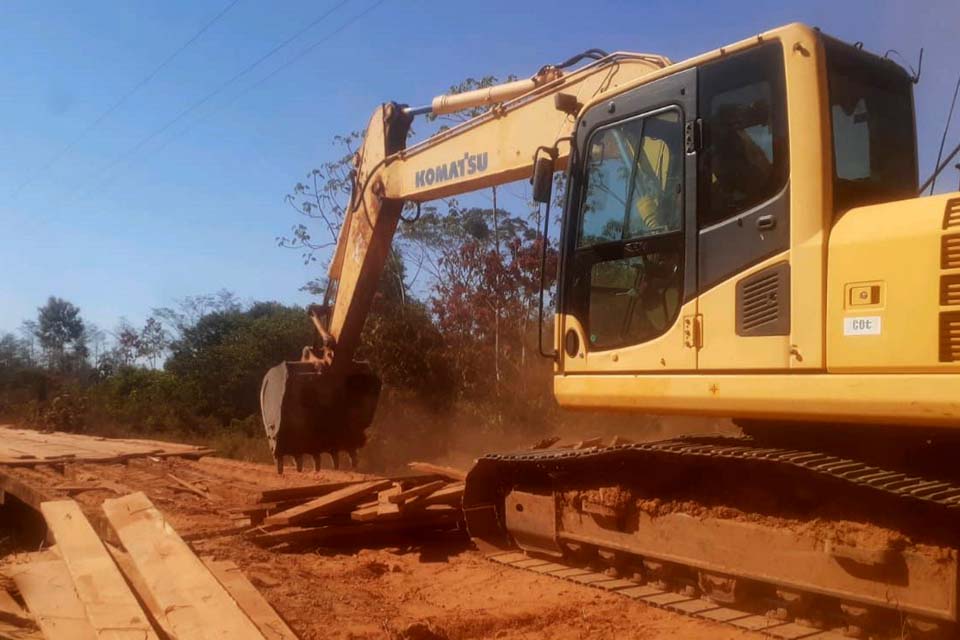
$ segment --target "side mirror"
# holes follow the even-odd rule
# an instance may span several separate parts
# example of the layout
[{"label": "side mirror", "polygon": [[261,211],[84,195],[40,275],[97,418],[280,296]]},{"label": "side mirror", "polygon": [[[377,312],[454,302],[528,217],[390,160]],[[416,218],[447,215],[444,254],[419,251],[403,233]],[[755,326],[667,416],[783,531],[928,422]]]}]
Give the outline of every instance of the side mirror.
[{"label": "side mirror", "polygon": [[531,179],[533,200],[538,203],[549,203],[552,196],[552,189],[554,169],[554,159],[548,155],[542,155],[537,157],[535,161],[533,175]]}]

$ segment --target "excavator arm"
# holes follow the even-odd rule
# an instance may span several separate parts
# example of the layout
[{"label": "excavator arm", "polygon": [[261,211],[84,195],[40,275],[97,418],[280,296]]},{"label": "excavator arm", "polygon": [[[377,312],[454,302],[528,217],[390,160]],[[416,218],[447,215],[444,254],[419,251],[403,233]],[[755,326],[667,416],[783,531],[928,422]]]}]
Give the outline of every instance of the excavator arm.
[{"label": "excavator arm", "polygon": [[[324,304],[309,309],[317,331],[317,342],[305,348],[301,360],[281,363],[266,373],[261,390],[261,406],[266,433],[281,472],[284,456],[292,456],[299,469],[305,455],[330,454],[338,465],[338,451],[346,451],[353,461],[365,441],[364,431],[372,420],[380,388],[379,378],[364,364],[353,359],[405,202],[420,203],[531,177],[537,153],[546,150],[558,170],[564,167],[571,148],[570,140],[582,105],[617,87],[667,66],[670,60],[656,55],[621,53],[606,55],[594,50],[559,65],[544,66],[534,77],[459,94],[437,96],[429,107],[412,109],[396,103],[384,103],[371,116],[360,151],[356,154],[353,191],[329,268],[329,290]],[[489,105],[487,112],[408,148],[406,142],[414,116],[429,113],[439,115]],[[564,70],[584,57],[595,57],[594,61],[569,73]]]}]

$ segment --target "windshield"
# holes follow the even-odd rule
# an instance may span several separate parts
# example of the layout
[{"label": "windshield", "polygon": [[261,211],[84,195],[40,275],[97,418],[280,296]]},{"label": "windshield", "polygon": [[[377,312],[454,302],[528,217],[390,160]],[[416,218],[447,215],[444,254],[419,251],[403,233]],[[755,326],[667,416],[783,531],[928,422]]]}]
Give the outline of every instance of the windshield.
[{"label": "windshield", "polygon": [[834,206],[837,213],[859,206],[908,198],[917,194],[916,148],[911,80],[901,68],[892,63],[830,38],[824,38],[827,57],[834,164]]}]

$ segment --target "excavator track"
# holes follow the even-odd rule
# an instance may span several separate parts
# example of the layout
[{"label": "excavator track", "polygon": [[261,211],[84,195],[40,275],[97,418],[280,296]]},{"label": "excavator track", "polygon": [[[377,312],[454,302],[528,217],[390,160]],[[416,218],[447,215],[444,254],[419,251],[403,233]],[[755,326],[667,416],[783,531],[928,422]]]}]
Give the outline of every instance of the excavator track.
[{"label": "excavator track", "polygon": [[[722,621],[784,637],[806,637],[840,629],[857,637],[957,637],[960,522],[960,485],[947,478],[926,478],[824,453],[764,446],[750,437],[686,436],[656,442],[576,449],[551,449],[488,455],[478,460],[467,479],[464,502],[468,530],[478,545],[496,561],[586,583],[655,604]],[[847,540],[863,522],[897,534],[880,541]],[[750,513],[750,501],[724,503],[729,487],[742,487],[745,494],[766,496],[758,513]],[[692,513],[664,510],[660,490],[689,507],[698,490],[714,495],[695,503]],[[838,517],[843,535],[827,534],[817,526]],[[781,508],[787,522],[801,523],[792,529],[769,517]],[[731,510],[748,517],[723,516]]]}]

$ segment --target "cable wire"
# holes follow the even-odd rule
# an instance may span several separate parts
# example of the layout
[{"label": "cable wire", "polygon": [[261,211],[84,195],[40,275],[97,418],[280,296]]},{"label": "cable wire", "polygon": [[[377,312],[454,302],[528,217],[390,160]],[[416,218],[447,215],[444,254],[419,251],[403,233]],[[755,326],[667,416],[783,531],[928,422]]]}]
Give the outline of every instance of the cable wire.
[{"label": "cable wire", "polygon": [[936,169],[940,165],[945,144],[958,96],[960,92],[960,74],[957,81],[946,123],[939,148],[937,159],[935,164],[935,171],[930,180],[930,195],[932,195],[935,187],[937,177],[941,170]]},{"label": "cable wire", "polygon": [[159,147],[154,151],[157,153],[164,149],[172,142],[183,136],[195,126],[235,104],[241,98],[253,90],[258,88],[274,77],[280,72],[297,62],[321,45],[325,43],[365,16],[384,3],[387,0],[378,0],[371,5],[345,22],[337,28],[298,53],[265,76],[243,89],[227,102],[215,109],[201,116],[190,123],[184,128],[169,138]]},{"label": "cable wire", "polygon": [[[180,111],[176,116],[138,141],[135,145],[109,163],[100,170],[99,174],[104,175],[106,179],[99,182],[94,188],[100,188],[109,181],[109,172],[122,163],[131,160],[144,146],[164,133],[191,113],[211,100],[232,84],[252,71],[261,64],[309,30],[323,21],[334,12],[351,0],[341,0],[319,16],[313,20],[225,81],[201,98]],[[89,193],[93,189],[87,189],[82,195]]]},{"label": "cable wire", "polygon": [[89,124],[74,138],[42,166],[18,186],[14,192],[13,197],[17,196],[36,179],[38,175],[46,172],[76,147],[75,146],[107,119],[141,89],[149,83],[179,55],[194,43],[205,33],[225,16],[241,0],[232,0],[211,19],[206,22],[194,35],[182,44],[158,65]]}]

